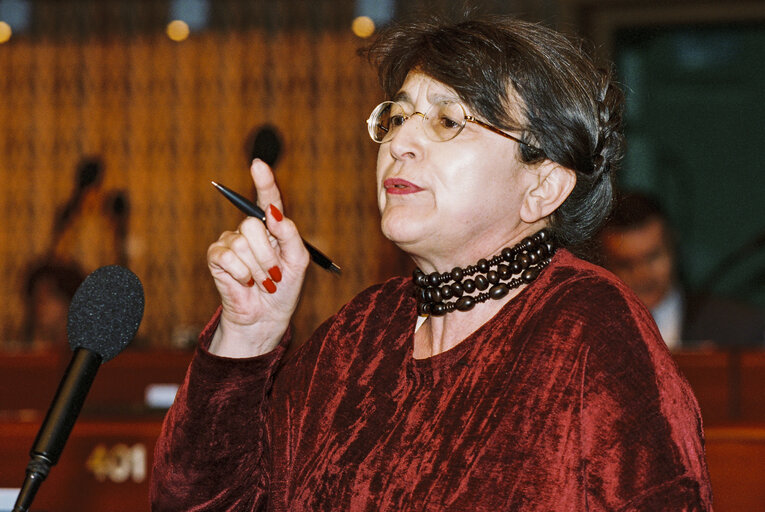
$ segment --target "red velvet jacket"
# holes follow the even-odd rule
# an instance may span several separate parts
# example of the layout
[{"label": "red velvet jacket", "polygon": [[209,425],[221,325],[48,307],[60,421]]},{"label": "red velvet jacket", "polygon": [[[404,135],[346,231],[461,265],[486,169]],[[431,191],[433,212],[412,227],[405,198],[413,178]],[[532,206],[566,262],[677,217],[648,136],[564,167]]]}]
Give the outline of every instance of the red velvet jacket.
[{"label": "red velvet jacket", "polygon": [[[560,250],[549,267],[492,319],[454,348],[424,361],[412,358],[415,314],[411,279],[397,278],[364,291],[327,322],[287,361],[281,361],[286,342],[271,354],[244,360],[220,358],[199,347],[156,447],[152,487],[153,510],[213,511],[232,510],[316,511],[441,510],[464,511],[711,511],[711,491],[703,453],[702,425],[696,400],[669,354],[647,310],[633,294],[606,272]],[[216,317],[200,336],[205,347],[217,323]]]}]

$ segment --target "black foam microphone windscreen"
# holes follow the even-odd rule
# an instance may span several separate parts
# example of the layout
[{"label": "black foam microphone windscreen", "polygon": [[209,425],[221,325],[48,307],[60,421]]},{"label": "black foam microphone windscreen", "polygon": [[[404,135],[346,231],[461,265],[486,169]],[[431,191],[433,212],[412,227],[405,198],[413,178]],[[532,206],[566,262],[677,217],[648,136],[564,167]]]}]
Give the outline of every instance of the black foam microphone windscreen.
[{"label": "black foam microphone windscreen", "polygon": [[82,407],[100,364],[111,359],[123,350],[135,336],[142,318],[144,307],[143,288],[138,278],[129,269],[116,265],[98,268],[84,280],[75,293],[70,305],[67,326],[69,341],[74,353],[30,451],[31,458],[27,467],[25,479],[13,508],[13,512],[25,512],[29,509],[38,489],[52,466],[56,464]]},{"label": "black foam microphone windscreen", "polygon": [[124,349],[136,334],[142,318],[144,309],[144,293],[140,280],[129,270],[116,264],[97,269],[86,278],[76,292],[70,304],[67,327],[68,337],[72,350],[82,347],[100,355],[103,362],[110,360]]}]

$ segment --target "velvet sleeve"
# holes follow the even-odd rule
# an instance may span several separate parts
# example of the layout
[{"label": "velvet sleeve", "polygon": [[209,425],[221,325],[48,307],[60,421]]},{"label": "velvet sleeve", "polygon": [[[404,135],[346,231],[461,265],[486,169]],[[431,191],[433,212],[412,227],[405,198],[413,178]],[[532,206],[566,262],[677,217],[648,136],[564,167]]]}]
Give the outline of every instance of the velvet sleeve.
[{"label": "velvet sleeve", "polygon": [[268,499],[268,449],[266,425],[268,393],[288,339],[288,334],[278,348],[267,354],[252,358],[234,359],[215,356],[206,350],[219,319],[219,311],[200,335],[200,342],[174,403],[167,413],[155,450],[150,494],[153,511],[241,511],[266,510]]},{"label": "velvet sleeve", "polygon": [[[586,369],[582,389],[582,430],[583,470],[589,510],[606,511],[711,511],[711,490],[704,457],[701,417],[695,397],[668,352],[649,313],[628,290],[618,288],[611,283],[596,282],[588,285],[583,297],[574,292],[564,301],[582,307],[571,315],[571,330],[580,336],[587,349]],[[592,308],[592,304],[601,304],[602,308]]]}]

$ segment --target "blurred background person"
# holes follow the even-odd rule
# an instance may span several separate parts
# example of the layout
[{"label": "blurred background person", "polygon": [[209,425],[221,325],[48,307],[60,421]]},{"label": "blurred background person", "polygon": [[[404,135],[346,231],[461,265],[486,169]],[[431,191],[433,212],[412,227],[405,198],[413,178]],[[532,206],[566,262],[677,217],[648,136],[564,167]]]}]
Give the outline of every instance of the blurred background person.
[{"label": "blurred background person", "polygon": [[68,199],[56,212],[50,248],[50,257],[57,261],[77,261],[88,272],[104,265],[113,264],[127,265],[127,243],[129,204],[126,192],[119,190],[104,191],[103,184],[105,167],[100,157],[88,156],[81,159],[77,164],[74,187]]},{"label": "blurred background person", "polygon": [[21,277],[24,318],[21,328],[20,347],[24,350],[57,350],[62,347],[68,350],[67,323],[69,305],[74,294],[88,272],[105,265],[114,264],[127,265],[126,247],[128,211],[129,206],[126,194],[121,190],[103,191],[104,164],[100,158],[88,156],[83,158],[77,163],[73,189],[67,200],[57,209],[52,224],[52,233],[46,254],[34,259],[25,269]]},{"label": "blurred background person", "polygon": [[765,316],[749,305],[704,292],[692,293],[683,283],[676,259],[675,238],[663,208],[655,198],[638,192],[625,192],[618,197],[614,210],[600,233],[602,263],[634,290],[643,302],[650,310],[669,349],[712,347],[765,347]]},{"label": "blurred background person", "polygon": [[45,260],[30,266],[23,287],[25,314],[22,341],[24,348],[36,351],[57,351],[69,348],[67,336],[67,322],[69,305],[77,289],[85,277],[77,264]]}]

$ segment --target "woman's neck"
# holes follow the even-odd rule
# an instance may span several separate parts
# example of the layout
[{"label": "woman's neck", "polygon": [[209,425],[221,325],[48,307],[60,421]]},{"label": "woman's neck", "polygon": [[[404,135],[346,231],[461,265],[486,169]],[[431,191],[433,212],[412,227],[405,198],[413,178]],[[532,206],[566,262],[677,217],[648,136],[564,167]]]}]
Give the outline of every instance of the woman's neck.
[{"label": "woman's neck", "polygon": [[524,239],[547,227],[548,223],[542,221],[532,224],[525,224],[522,228],[500,237],[496,237],[490,240],[475,240],[469,244],[463,244],[459,250],[453,248],[435,253],[431,250],[420,253],[414,251],[410,248],[401,247],[413,261],[417,267],[426,273],[449,271],[456,266],[464,267],[473,264],[482,258],[489,258],[498,253],[505,247],[512,247]]},{"label": "woman's neck", "polygon": [[429,316],[415,333],[414,342],[414,359],[425,359],[452,349],[496,315],[502,308],[522,291],[528,285],[524,285],[511,291],[507,296],[500,300],[488,301],[478,305],[470,311],[462,312],[458,315],[447,315],[439,317]]},{"label": "woman's neck", "polygon": [[456,267],[449,271],[426,274],[419,267],[413,274],[418,314],[428,317],[415,333],[414,358],[426,358],[446,351],[457,345],[498,313],[506,304],[520,293],[527,285],[535,280],[539,274],[550,262],[555,251],[555,246],[548,230],[544,229],[524,238],[511,247],[504,247],[498,254],[466,267]]}]

